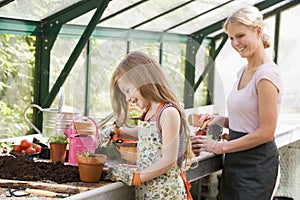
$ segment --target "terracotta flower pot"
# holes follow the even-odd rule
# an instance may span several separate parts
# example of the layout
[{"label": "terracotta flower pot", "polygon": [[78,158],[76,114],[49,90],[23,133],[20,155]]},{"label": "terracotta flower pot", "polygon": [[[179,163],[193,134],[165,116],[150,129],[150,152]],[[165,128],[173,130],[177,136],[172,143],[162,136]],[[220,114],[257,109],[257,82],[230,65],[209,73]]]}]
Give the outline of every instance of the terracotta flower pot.
[{"label": "terracotta flower pot", "polygon": [[56,163],[57,161],[61,161],[62,163],[65,162],[66,158],[66,148],[67,144],[60,144],[54,143],[50,143],[50,158],[51,162]]},{"label": "terracotta flower pot", "polygon": [[96,154],[95,157],[89,157],[78,155],[76,157],[78,163],[79,173],[81,181],[86,182],[99,182],[100,178],[102,174],[103,167],[107,159],[107,156],[102,154]]},{"label": "terracotta flower pot", "polygon": [[136,163],[137,155],[137,142],[124,142],[122,143],[117,143],[117,147],[118,147],[122,158],[128,162],[128,164],[134,164]]}]

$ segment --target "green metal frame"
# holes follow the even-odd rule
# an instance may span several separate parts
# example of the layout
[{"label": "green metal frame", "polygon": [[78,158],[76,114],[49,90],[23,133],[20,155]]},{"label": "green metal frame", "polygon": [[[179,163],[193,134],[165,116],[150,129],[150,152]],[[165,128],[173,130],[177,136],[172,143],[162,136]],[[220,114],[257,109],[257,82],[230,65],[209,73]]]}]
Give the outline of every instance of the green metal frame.
[{"label": "green metal frame", "polygon": [[[34,102],[35,102],[43,107],[50,107],[60,88],[63,84],[66,79],[83,48],[86,44],[98,22],[109,2],[109,0],[92,0],[90,1],[82,1],[72,5],[58,12],[53,15],[42,20],[41,26],[37,27],[37,31],[35,32],[41,33],[37,37],[37,47],[36,64],[35,85],[34,83],[35,89]],[[50,92],[49,91],[50,61],[51,50],[56,39],[63,25],[69,21],[93,9],[96,9],[94,15],[87,26],[65,66],[54,84]],[[39,112],[34,114],[35,118],[38,128],[42,128],[42,113]]]},{"label": "green metal frame", "polygon": [[90,88],[91,72],[91,56],[92,46],[92,42],[90,39],[87,44],[87,65],[86,72],[87,76],[86,80],[85,97],[85,107],[84,114],[85,116],[89,116],[90,97]]},{"label": "green metal frame", "polygon": [[[80,1],[40,21],[0,18],[0,33],[5,33],[36,36],[36,68],[34,94],[34,103],[41,105],[43,107],[49,107],[52,103],[62,85],[71,71],[73,66],[85,45],[87,45],[88,60],[87,73],[87,82],[91,75],[89,69],[91,44],[90,37],[114,40],[122,40],[127,41],[127,53],[131,48],[131,40],[140,40],[160,43],[159,62],[163,63],[163,46],[165,42],[183,43],[186,44],[186,62],[184,92],[184,103],[186,108],[193,107],[194,103],[194,93],[198,88],[201,83],[208,74],[213,74],[215,59],[228,38],[222,33],[210,38],[210,35],[222,29],[225,18],[211,25],[188,35],[175,34],[167,32],[204,14],[220,7],[233,1],[234,0],[230,0],[210,10],[186,20],[166,29],[162,32],[146,31],[135,30],[135,28],[152,21],[177,9],[194,1],[190,0],[183,3],[143,22],[132,26],[131,29],[109,28],[97,27],[97,24],[148,1],[146,0],[141,0],[115,13],[100,20],[101,17],[110,0],[88,0],[84,1]],[[67,62],[50,91],[49,85],[50,69],[50,56],[52,48],[58,36],[63,37],[81,37]],[[278,7],[264,14],[265,18],[275,15],[276,19],[275,30],[275,61],[277,61],[280,24],[280,15],[281,11],[288,9],[300,3],[300,0],[287,1],[284,5],[280,5],[286,1],[278,0],[267,0],[255,5],[261,10],[266,9],[278,3]],[[195,76],[195,63],[197,51],[204,41],[210,41],[211,45],[210,54],[211,60],[205,67],[203,72],[197,79]],[[92,10],[95,9],[94,15],[87,26],[79,26],[67,25],[66,23]],[[88,114],[89,98],[89,83],[87,83],[86,94],[86,114]],[[42,120],[41,113],[37,113],[35,120],[39,129],[41,128]],[[213,79],[208,79],[208,86],[211,98],[213,93]],[[12,2],[14,0],[8,0],[0,2],[0,7]],[[216,49],[215,40],[222,38],[221,44]]]},{"label": "green metal frame", "polygon": [[41,22],[32,21],[28,20],[20,20],[14,19],[14,20],[6,18],[0,17],[0,33],[3,34],[7,34],[26,35],[35,35],[35,36],[39,33],[36,31],[36,27],[39,27],[41,23]]},{"label": "green metal frame", "polygon": [[[53,101],[55,97],[58,93],[60,88],[63,84],[71,70],[82,50],[87,43],[89,39],[104,11],[109,2],[109,0],[105,0],[107,1],[95,1],[94,4],[95,5],[97,9],[86,28],[76,46],[65,66],[58,77],[51,90],[49,94],[50,95],[47,95],[42,104],[43,107],[47,107],[50,106]],[[97,2],[98,4],[95,3]],[[74,18],[73,16],[72,19]]]},{"label": "green metal frame", "polygon": [[194,35],[189,38],[189,39],[186,46],[186,57],[185,66],[186,66],[185,70],[185,74],[184,93],[184,102],[185,108],[189,108],[193,107],[194,103],[194,93],[193,89],[194,85],[195,77],[196,54],[204,39],[204,37],[202,36]]},{"label": "green metal frame", "polygon": [[0,8],[14,1],[15,0],[4,0],[0,2]]}]

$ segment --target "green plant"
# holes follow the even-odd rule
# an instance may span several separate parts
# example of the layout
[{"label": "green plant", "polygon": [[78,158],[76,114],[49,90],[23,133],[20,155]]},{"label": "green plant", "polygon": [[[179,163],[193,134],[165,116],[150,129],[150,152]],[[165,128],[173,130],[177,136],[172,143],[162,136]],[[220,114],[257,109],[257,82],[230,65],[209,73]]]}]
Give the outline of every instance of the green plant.
[{"label": "green plant", "polygon": [[77,155],[85,157],[96,157],[95,153],[88,151],[84,151],[81,153],[77,153]]},{"label": "green plant", "polygon": [[136,111],[130,111],[129,114],[129,120],[128,124],[131,126],[135,126],[138,125],[138,120],[141,115],[141,114]]},{"label": "green plant", "polygon": [[68,138],[64,136],[50,136],[47,141],[47,143],[52,144],[50,143],[54,144],[52,143],[61,144],[68,144],[69,142]]}]

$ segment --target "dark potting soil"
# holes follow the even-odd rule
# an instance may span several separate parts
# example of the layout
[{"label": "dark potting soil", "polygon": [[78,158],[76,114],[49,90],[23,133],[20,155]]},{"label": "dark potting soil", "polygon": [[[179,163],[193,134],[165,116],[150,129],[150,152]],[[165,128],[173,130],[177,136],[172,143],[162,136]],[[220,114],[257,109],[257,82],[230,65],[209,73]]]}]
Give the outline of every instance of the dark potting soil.
[{"label": "dark potting soil", "polygon": [[58,183],[75,182],[79,182],[80,180],[78,168],[77,166],[67,165],[63,163],[59,162],[55,163],[38,161],[35,161],[29,158],[21,156],[19,157],[8,156],[0,157],[0,178],[3,179],[15,180],[30,181],[47,181],[45,180],[52,181]]}]

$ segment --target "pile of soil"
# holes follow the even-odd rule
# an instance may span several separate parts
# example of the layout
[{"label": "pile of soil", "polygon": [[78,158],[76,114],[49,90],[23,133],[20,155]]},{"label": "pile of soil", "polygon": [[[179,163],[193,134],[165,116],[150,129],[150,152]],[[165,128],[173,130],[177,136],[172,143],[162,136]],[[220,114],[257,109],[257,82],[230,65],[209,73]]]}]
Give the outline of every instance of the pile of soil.
[{"label": "pile of soil", "polygon": [[0,157],[0,178],[3,179],[15,180],[28,181],[47,181],[45,180],[52,181],[58,183],[75,182],[79,182],[80,180],[78,168],[77,166],[67,165],[63,163],[59,162],[55,163],[47,162],[35,161],[29,158],[25,157],[2,156],[4,157]]}]

